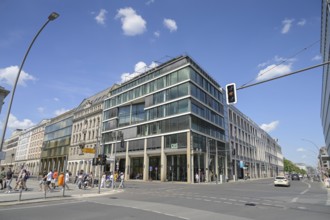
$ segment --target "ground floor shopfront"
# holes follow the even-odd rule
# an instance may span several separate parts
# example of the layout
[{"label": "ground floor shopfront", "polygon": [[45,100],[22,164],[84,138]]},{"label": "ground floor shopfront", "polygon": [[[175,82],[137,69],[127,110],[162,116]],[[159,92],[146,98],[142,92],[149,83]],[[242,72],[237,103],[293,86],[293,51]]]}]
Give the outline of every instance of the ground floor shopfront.
[{"label": "ground floor shopfront", "polygon": [[251,159],[245,158],[245,161],[244,159],[240,160],[234,159],[232,161],[233,178],[234,180],[241,179],[250,179],[274,177],[278,175],[284,175],[283,168],[282,168],[276,165],[271,164],[260,161],[258,161]]},{"label": "ground floor shopfront", "polygon": [[106,166],[92,166],[92,158],[81,160],[69,160],[67,167],[70,172],[74,174],[81,170],[87,173],[93,173],[97,179],[103,172],[124,172],[126,180],[138,180],[149,181],[153,180],[160,181],[177,181],[191,183],[198,181],[195,179],[196,173],[200,177],[200,181],[214,181],[222,176],[224,178],[231,174],[229,163],[230,159],[228,154],[222,154],[226,151],[224,148],[225,144],[217,144],[218,142],[204,136],[200,145],[196,146],[190,141],[194,141],[192,135],[200,139],[201,135],[189,132],[184,132],[185,145],[170,144],[169,147],[166,147],[166,136],[152,137],[159,140],[159,144],[151,145],[148,138],[129,141],[125,141],[125,148],[120,148],[117,142],[104,145],[107,147],[104,151],[108,158]]}]

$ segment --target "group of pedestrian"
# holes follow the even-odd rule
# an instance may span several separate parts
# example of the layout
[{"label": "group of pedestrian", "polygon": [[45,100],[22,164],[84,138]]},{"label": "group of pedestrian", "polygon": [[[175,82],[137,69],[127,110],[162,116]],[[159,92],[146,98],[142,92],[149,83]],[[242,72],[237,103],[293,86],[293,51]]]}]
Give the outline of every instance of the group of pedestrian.
[{"label": "group of pedestrian", "polygon": [[0,175],[0,186],[1,184],[0,190],[2,190],[6,189],[5,193],[10,193],[14,190],[17,191],[21,189],[26,191],[28,190],[26,182],[30,176],[30,173],[22,166],[20,171],[16,179],[16,183],[14,188],[12,188],[11,184],[13,180],[14,176],[14,173],[10,167],[9,167],[7,171],[6,172],[4,167],[1,168]]},{"label": "group of pedestrian", "polygon": [[89,173],[85,173],[84,170],[79,170],[77,174],[74,182],[77,186],[80,189],[93,188],[94,186],[94,177],[93,172]]},{"label": "group of pedestrian", "polygon": [[125,187],[124,182],[124,173],[122,172],[121,171],[118,175],[118,172],[116,172],[113,174],[112,172],[106,173],[108,172],[103,172],[103,174],[101,178],[101,183],[100,187],[103,188],[116,188],[116,182],[119,181],[120,181],[118,188],[123,188]]},{"label": "group of pedestrian", "polygon": [[67,173],[61,172],[59,176],[57,169],[53,170],[49,170],[48,173],[45,169],[41,175],[42,177],[39,183],[40,191],[45,190],[45,191],[48,190],[49,192],[53,192],[56,187],[60,187],[63,190],[65,186],[68,189],[70,189],[67,183],[69,182],[69,172],[67,169],[66,172]]}]

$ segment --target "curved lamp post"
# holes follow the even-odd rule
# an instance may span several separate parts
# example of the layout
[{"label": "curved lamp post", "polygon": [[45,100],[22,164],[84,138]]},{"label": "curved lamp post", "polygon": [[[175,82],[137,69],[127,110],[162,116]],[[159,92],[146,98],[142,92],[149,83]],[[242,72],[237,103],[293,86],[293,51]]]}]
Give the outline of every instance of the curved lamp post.
[{"label": "curved lamp post", "polygon": [[303,138],[300,140],[305,141],[306,141],[312,144],[313,144],[319,154],[320,149],[313,141]]},{"label": "curved lamp post", "polygon": [[13,100],[16,88],[20,75],[22,69],[29,52],[35,41],[44,28],[46,27],[49,22],[55,20],[58,16],[59,18],[59,14],[55,12],[53,12],[49,15],[48,19],[40,29],[34,37],[27,50],[24,57],[19,69],[13,88],[11,92],[11,96],[10,101],[8,107],[7,113],[5,121],[3,125],[2,136],[0,144],[0,152],[2,151],[2,147],[3,147],[6,130],[10,113]]}]

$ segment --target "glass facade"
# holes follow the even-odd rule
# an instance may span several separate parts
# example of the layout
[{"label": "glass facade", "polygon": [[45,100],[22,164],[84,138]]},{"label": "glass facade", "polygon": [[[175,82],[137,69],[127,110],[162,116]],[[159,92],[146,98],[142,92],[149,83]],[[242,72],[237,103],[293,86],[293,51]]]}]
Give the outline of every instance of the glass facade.
[{"label": "glass facade", "polygon": [[[127,146],[128,157],[132,154],[143,157],[144,171],[136,171],[132,163],[141,163],[141,159],[128,160],[123,149],[121,156],[131,163],[129,172],[134,172],[129,174],[131,178],[135,176],[144,176],[145,180],[149,178],[160,180],[169,179],[176,181],[187,181],[187,175],[191,172],[187,170],[188,165],[192,160],[187,159],[190,148],[188,141],[192,138],[191,146],[201,148],[205,153],[209,138],[225,143],[224,99],[220,86],[188,57],[179,57],[141,75],[123,84],[111,91],[110,97],[104,101],[103,126],[102,137],[107,147],[106,152],[111,153],[111,146],[115,147],[118,141],[112,134],[118,131],[123,133]],[[148,170],[151,163],[160,170]],[[147,154],[153,152],[152,158]],[[161,161],[168,164],[161,164]],[[164,159],[165,155],[169,159]]]},{"label": "glass facade", "polygon": [[47,170],[52,169],[52,170],[56,169],[60,171],[64,171],[65,161],[67,161],[67,156],[68,156],[71,139],[73,119],[73,116],[71,116],[56,122],[51,123],[47,126],[45,128],[43,147],[41,154],[41,170]]}]

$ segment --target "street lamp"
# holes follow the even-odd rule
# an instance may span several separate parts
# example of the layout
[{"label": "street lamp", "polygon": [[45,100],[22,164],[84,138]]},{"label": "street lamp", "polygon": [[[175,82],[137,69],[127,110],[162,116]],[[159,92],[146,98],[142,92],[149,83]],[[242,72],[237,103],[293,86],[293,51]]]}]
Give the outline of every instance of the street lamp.
[{"label": "street lamp", "polygon": [[20,75],[22,69],[26,59],[30,51],[30,50],[34,43],[37,38],[42,31],[47,25],[49,22],[55,20],[58,16],[59,18],[59,14],[55,12],[52,12],[48,17],[48,19],[40,29],[34,37],[27,50],[24,57],[19,69],[11,94],[10,102],[9,103],[7,113],[4,124],[3,123],[2,136],[0,143],[0,152],[2,151],[6,130],[8,122],[12,104],[16,88]]},{"label": "street lamp", "polygon": [[320,149],[313,141],[306,139],[302,138],[301,140],[306,141],[313,144],[317,150],[318,153],[320,151]]}]

